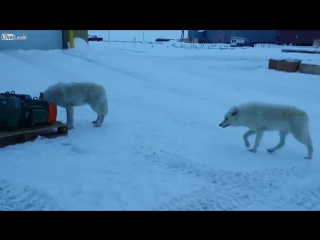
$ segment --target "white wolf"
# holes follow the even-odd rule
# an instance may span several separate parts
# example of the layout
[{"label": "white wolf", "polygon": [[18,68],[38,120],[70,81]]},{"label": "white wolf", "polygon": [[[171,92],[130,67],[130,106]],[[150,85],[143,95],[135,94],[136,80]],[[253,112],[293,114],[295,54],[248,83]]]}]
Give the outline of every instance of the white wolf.
[{"label": "white wolf", "polygon": [[236,127],[241,126],[249,128],[249,130],[242,136],[246,147],[249,148],[250,144],[248,140],[249,136],[256,134],[255,142],[253,148],[248,150],[254,153],[256,152],[265,131],[279,131],[280,141],[276,146],[266,150],[270,153],[277,151],[285,145],[286,136],[290,133],[300,142],[306,146],[308,151],[308,156],[304,159],[312,159],[313,151],[313,146],[309,131],[309,118],[306,112],[293,106],[280,105],[257,102],[249,102],[233,107],[225,114],[225,119],[218,125],[224,128],[228,126]]},{"label": "white wolf", "polygon": [[78,83],[74,82],[66,83],[60,82],[48,87],[45,91],[40,93],[39,99],[46,100],[66,109],[67,119],[67,124],[70,129],[74,128],[74,106],[82,106],[88,104],[92,109],[98,116],[96,120],[92,121],[95,127],[101,127],[108,112],[108,103],[106,93],[104,88],[100,85],[94,83],[88,82]]}]

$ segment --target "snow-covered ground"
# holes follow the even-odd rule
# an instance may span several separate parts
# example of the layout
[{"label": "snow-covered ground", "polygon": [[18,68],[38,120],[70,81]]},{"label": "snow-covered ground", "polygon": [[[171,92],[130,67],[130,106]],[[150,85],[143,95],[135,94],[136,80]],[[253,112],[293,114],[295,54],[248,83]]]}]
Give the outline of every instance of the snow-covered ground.
[{"label": "snow-covered ground", "polygon": [[[88,46],[77,42],[72,50],[0,52],[0,92],[13,91],[36,96],[49,85],[61,81],[94,81],[105,86],[109,101],[109,113],[102,128],[94,128],[91,122],[96,116],[88,106],[75,108],[75,129],[71,130],[68,136],[51,139],[38,139],[33,142],[6,147],[0,150],[0,209],[19,210],[27,209],[72,210],[305,210],[320,210],[320,174],[319,139],[320,125],[316,124],[320,119],[319,103],[320,76],[279,72],[267,69],[268,59],[287,57],[308,60],[317,60],[320,56],[294,53],[283,53],[277,48],[262,48],[226,50],[184,47],[177,48],[169,44],[142,44],[91,42]],[[268,154],[266,149],[277,144],[278,136],[276,132],[266,133],[256,154],[247,151],[242,141],[243,128],[229,128],[223,129],[218,126],[229,107],[250,100],[254,100],[296,105],[306,110],[311,118],[311,132],[314,143],[314,160],[305,160],[306,148],[289,136],[285,147],[273,155]],[[58,119],[65,122],[65,111],[59,107]]]}]

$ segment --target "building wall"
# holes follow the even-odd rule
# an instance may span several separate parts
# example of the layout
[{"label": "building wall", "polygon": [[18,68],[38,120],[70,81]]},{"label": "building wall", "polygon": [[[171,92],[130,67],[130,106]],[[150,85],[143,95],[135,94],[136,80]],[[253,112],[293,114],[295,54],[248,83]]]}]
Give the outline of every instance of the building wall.
[{"label": "building wall", "polygon": [[274,43],[276,40],[276,30],[207,30],[206,38],[211,42],[217,42],[230,43],[231,37],[234,36],[243,37],[247,38],[250,43]]},{"label": "building wall", "polygon": [[276,30],[237,30],[236,33],[240,35],[238,36],[245,35],[242,37],[246,37],[249,41],[251,43],[275,43],[277,35]]},{"label": "building wall", "polygon": [[16,49],[26,50],[37,49],[42,50],[63,49],[63,39],[62,30],[0,30],[0,34],[6,33],[17,34],[27,34],[27,40],[11,41],[6,41],[0,40],[0,50],[18,50]]},{"label": "building wall", "polygon": [[281,44],[294,44],[301,45],[299,44],[306,45],[312,45],[314,40],[319,39],[320,39],[320,30],[278,30],[278,35],[277,42]]},{"label": "building wall", "polygon": [[[27,34],[27,40],[11,41],[6,41],[0,40],[0,50],[18,50],[16,49],[27,50],[35,49],[42,50],[47,50],[68,48],[68,44],[69,40],[68,30],[0,30],[0,34],[6,33],[17,34]],[[74,38],[81,38],[87,42],[88,42],[88,30],[74,30]]]},{"label": "building wall", "polygon": [[[207,38],[209,42],[214,43],[230,43],[230,39],[232,34],[231,31],[232,30],[207,30],[206,38]],[[221,34],[222,32],[220,31],[223,31],[223,37]]]},{"label": "building wall", "polygon": [[200,39],[204,37],[206,37],[207,33],[207,31],[201,32],[197,32],[200,30],[188,30],[188,38],[196,38]]}]

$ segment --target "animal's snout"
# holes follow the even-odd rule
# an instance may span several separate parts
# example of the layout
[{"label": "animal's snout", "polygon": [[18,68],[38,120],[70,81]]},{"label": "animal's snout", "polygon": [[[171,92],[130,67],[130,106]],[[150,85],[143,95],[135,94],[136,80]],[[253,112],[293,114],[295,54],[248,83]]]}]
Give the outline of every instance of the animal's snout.
[{"label": "animal's snout", "polygon": [[220,127],[225,128],[229,126],[229,124],[226,124],[223,122],[219,124]]}]

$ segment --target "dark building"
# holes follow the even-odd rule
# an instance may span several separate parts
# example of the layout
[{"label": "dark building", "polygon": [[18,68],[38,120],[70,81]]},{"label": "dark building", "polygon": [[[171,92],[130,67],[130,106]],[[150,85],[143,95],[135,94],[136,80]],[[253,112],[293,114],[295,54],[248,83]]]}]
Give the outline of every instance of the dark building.
[{"label": "dark building", "polygon": [[209,30],[188,30],[188,38],[196,38],[201,39],[206,38],[207,32]]},{"label": "dark building", "polygon": [[188,30],[188,38],[195,38],[204,39],[204,42],[213,43],[230,43],[231,37],[243,37],[248,39],[249,43],[253,44],[256,43],[275,43],[277,35],[277,30],[206,30],[202,32],[199,32],[199,30]]},{"label": "dark building", "polygon": [[290,44],[299,45],[310,46],[312,45],[314,40],[319,39],[320,39],[320,30],[278,30],[277,33],[277,41],[275,41],[279,44]]}]

